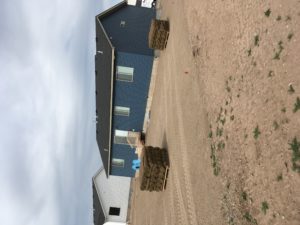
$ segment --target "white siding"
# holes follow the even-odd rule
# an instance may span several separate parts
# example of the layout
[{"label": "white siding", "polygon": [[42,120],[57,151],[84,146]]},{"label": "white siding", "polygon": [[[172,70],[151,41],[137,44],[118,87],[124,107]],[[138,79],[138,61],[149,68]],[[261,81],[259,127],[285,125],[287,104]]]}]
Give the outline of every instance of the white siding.
[{"label": "white siding", "polygon": [[[113,176],[106,177],[104,170],[102,170],[94,176],[94,182],[98,192],[99,197],[105,212],[107,220],[107,222],[121,222],[125,223],[127,218],[127,212],[129,199],[130,183],[131,178],[127,177]],[[109,215],[109,207],[116,207],[120,208],[120,216],[113,216]]]}]

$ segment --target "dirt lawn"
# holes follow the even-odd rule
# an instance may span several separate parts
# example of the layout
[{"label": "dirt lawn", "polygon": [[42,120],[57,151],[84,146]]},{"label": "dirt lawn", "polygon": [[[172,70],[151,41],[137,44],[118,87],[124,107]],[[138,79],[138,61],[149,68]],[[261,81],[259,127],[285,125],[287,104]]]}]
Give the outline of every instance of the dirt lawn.
[{"label": "dirt lawn", "polygon": [[196,0],[161,0],[162,18],[170,21],[170,35],[167,47],[160,55],[153,99],[150,122],[147,133],[146,144],[168,148],[171,165],[166,192],[140,192],[138,178],[134,182],[130,221],[134,225],[197,225],[249,224],[300,225],[300,98],[300,72],[300,0],[249,1],[224,0],[220,1]]}]

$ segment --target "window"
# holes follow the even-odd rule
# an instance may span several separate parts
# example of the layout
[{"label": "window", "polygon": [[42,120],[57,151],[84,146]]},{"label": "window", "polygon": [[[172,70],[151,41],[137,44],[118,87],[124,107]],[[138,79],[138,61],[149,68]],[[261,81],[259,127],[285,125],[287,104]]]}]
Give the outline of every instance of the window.
[{"label": "window", "polygon": [[132,82],[133,80],[133,76],[134,68],[121,66],[117,66],[116,77],[117,80],[121,81]]},{"label": "window", "polygon": [[116,115],[125,116],[129,116],[130,112],[130,108],[126,107],[116,106],[114,108],[114,114]]},{"label": "window", "polygon": [[124,167],[125,161],[122,159],[113,158],[112,161],[112,166],[117,167]]},{"label": "window", "polygon": [[128,136],[128,131],[119,130],[115,130],[114,143],[117,144],[128,144],[127,138]]},{"label": "window", "polygon": [[114,207],[110,207],[109,210],[109,215],[119,216],[120,214],[120,208]]}]

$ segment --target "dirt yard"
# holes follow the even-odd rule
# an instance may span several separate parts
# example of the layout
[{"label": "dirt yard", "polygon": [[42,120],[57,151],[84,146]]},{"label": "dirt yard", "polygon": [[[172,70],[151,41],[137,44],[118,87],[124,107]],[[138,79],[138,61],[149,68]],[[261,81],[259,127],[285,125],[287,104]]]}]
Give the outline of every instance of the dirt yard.
[{"label": "dirt yard", "polygon": [[138,178],[134,182],[130,221],[134,225],[202,225],[245,224],[300,225],[300,98],[300,71],[300,0],[252,1],[224,0],[220,1],[196,0],[161,0],[162,18],[170,21],[171,29],[167,47],[160,56],[146,144],[167,148],[169,152],[171,165],[166,192],[140,192]]}]

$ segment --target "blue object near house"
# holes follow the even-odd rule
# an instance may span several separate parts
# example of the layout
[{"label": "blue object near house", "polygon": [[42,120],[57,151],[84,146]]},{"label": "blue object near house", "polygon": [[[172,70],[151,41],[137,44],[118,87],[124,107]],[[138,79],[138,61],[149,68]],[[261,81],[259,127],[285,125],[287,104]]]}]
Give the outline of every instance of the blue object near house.
[{"label": "blue object near house", "polygon": [[132,131],[137,132],[142,132],[148,93],[154,56],[154,51],[148,47],[148,34],[150,27],[151,20],[156,17],[154,9],[145,8],[127,5],[126,1],[124,1],[96,16],[96,48],[95,63],[96,85],[96,104],[97,124],[96,137],[104,168],[107,176],[112,175],[132,177],[136,174],[132,163],[137,157],[135,150],[128,143]]}]

